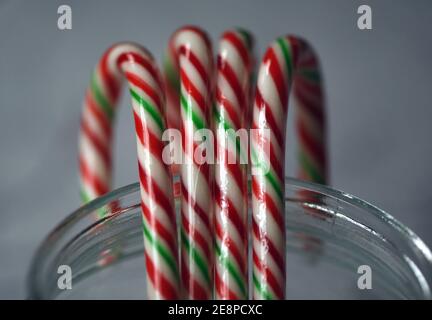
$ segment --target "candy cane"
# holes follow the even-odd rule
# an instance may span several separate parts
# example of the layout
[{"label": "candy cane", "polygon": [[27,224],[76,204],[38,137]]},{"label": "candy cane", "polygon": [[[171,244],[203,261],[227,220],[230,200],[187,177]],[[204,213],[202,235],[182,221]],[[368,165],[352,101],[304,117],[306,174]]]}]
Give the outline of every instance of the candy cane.
[{"label": "candy cane", "polygon": [[[283,299],[285,295],[285,245],[284,165],[285,137],[288,97],[294,79],[294,93],[299,104],[297,126],[300,147],[301,171],[302,176],[317,182],[324,183],[327,178],[325,148],[325,124],[323,99],[318,62],[314,53],[306,42],[296,37],[289,36],[279,38],[269,47],[264,56],[258,75],[253,114],[253,128],[259,133],[253,136],[251,143],[251,155],[254,165],[258,168],[265,168],[268,163],[268,169],[252,176],[253,236],[253,283],[255,299]],[[267,154],[262,151],[264,133],[264,129],[269,129],[270,133],[269,141],[270,152]]]},{"label": "candy cane", "polygon": [[80,168],[82,183],[82,193],[86,199],[92,199],[110,190],[111,170],[111,140],[112,122],[115,114],[123,76],[127,79],[130,94],[131,94],[137,141],[138,163],[144,236],[145,258],[147,277],[147,296],[152,299],[172,299],[179,298],[179,275],[175,215],[170,171],[162,159],[162,150],[165,145],[161,140],[165,125],[163,114],[164,99],[159,73],[151,55],[143,48],[138,45],[130,43],[119,43],[105,52],[95,70],[85,98],[81,127],[80,144]]},{"label": "candy cane", "polygon": [[208,163],[199,164],[194,154],[198,144],[194,140],[194,134],[200,129],[209,128],[209,116],[211,101],[212,56],[210,42],[207,36],[201,29],[191,26],[186,26],[176,31],[171,38],[170,42],[174,57],[175,74],[180,76],[180,92],[181,124],[183,139],[183,163],[181,167],[181,191],[182,195],[181,214],[182,225],[181,234],[182,246],[181,269],[185,298],[196,299],[207,299],[211,297],[212,275],[212,191],[210,167]]},{"label": "candy cane", "polygon": [[[247,149],[244,151],[244,144],[236,144],[236,137],[230,134],[231,129],[233,133],[240,129],[245,129],[248,112],[248,106],[252,60],[252,37],[248,32],[239,29],[226,31],[221,37],[217,60],[217,69],[215,107],[214,113],[217,145],[217,161],[215,167],[215,248],[216,257],[215,264],[215,291],[217,299],[244,299],[248,298],[247,275],[248,250],[247,227]],[[239,152],[243,152],[246,162],[241,162]],[[234,163],[231,159],[232,154],[237,155]]]}]

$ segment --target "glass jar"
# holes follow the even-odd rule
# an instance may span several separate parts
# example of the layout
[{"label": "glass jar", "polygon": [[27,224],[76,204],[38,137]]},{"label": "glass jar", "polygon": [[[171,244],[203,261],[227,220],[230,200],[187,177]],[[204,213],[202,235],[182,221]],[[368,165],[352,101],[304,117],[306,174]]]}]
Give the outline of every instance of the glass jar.
[{"label": "glass jar", "polygon": [[[292,299],[431,299],[432,271],[432,254],[424,242],[409,229],[385,212],[351,195],[324,186],[286,178],[287,272],[287,298]],[[146,299],[146,286],[141,217],[139,185],[136,183],[116,190],[80,208],[70,215],[49,234],[36,253],[28,275],[28,296],[32,299]],[[69,286],[60,285],[65,274],[62,266],[70,267],[72,278]],[[96,219],[96,212],[102,208],[115,208],[115,212],[101,219]],[[319,200],[311,201],[311,193]],[[309,196],[304,198],[305,191]]]}]

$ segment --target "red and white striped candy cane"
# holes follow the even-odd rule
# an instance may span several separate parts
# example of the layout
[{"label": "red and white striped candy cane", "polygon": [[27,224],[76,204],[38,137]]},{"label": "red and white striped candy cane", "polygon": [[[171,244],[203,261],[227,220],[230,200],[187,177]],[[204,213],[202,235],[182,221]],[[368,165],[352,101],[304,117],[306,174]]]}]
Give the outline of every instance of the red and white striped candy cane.
[{"label": "red and white striped candy cane", "polygon": [[183,143],[183,163],[181,167],[181,191],[182,195],[181,208],[181,218],[182,222],[181,235],[182,244],[181,269],[185,298],[192,299],[211,299],[212,289],[213,258],[212,253],[212,188],[210,167],[208,163],[199,163],[194,155],[197,148],[197,143],[194,139],[194,135],[198,130],[209,128],[209,117],[211,102],[212,55],[211,46],[208,36],[199,28],[192,26],[186,26],[176,31],[170,40],[175,54],[175,65],[179,68],[176,72],[180,77],[180,101]]},{"label": "red and white striped candy cane", "polygon": [[[241,129],[246,129],[246,119],[248,115],[248,106],[252,65],[252,37],[248,32],[238,29],[226,31],[221,37],[217,59],[217,70],[214,118],[217,146],[217,161],[215,167],[215,291],[216,299],[248,299],[248,275],[247,271],[248,255],[247,199],[247,149],[244,144],[239,143],[234,133]],[[246,131],[244,138],[248,139]],[[236,158],[231,157],[236,154]]]},{"label": "red and white striped candy cane", "polygon": [[[253,236],[253,283],[255,299],[283,299],[285,295],[285,253],[286,249],[285,238],[284,168],[285,136],[289,95],[291,87],[294,83],[294,94],[298,103],[297,133],[299,137],[301,176],[316,182],[325,183],[327,175],[325,147],[325,122],[323,96],[318,61],[310,46],[304,40],[291,36],[278,38],[267,50],[259,70],[254,104],[252,128],[260,133],[254,136],[251,142],[251,155],[254,166],[264,168],[266,163],[269,170],[252,176]],[[262,152],[264,129],[269,129],[270,134],[269,141],[270,153]]]},{"label": "red and white striped candy cane", "polygon": [[144,236],[145,258],[147,277],[147,291],[149,299],[179,299],[179,273],[175,215],[170,171],[162,159],[162,151],[165,145],[161,138],[166,125],[163,115],[164,101],[160,75],[152,57],[144,48],[132,43],[121,43],[113,46],[104,53],[94,72],[89,88],[87,89],[81,125],[80,146],[80,168],[82,184],[82,193],[85,200],[93,199],[109,191],[111,175],[112,122],[115,114],[123,77],[126,78],[132,100],[137,142],[138,163]]}]

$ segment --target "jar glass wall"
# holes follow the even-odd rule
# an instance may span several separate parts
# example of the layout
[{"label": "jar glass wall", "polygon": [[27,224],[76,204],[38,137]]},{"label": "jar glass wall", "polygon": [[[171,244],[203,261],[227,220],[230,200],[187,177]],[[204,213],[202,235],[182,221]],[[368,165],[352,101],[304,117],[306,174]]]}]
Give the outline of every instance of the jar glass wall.
[{"label": "jar glass wall", "polygon": [[[286,182],[287,272],[287,299],[430,299],[432,280],[432,254],[425,244],[410,230],[385,212],[351,195],[322,186],[288,178]],[[28,296],[32,299],[146,299],[146,286],[139,188],[137,183],[116,190],[80,208],[69,216],[47,236],[34,257],[28,277]],[[63,265],[69,266],[72,273],[71,289],[59,288],[59,267]],[[115,211],[101,219],[96,219],[98,210],[116,207]],[[369,273],[371,278],[363,278]],[[369,279],[372,288],[368,289]],[[306,191],[309,197],[304,197]]]}]

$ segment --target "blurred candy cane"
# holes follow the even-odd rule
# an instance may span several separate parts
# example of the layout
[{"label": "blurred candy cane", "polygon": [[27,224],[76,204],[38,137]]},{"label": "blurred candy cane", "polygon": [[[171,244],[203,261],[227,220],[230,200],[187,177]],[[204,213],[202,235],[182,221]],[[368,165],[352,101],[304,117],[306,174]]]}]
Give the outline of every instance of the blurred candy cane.
[{"label": "blurred candy cane", "polygon": [[[298,103],[298,114],[296,126],[299,138],[301,177],[324,184],[327,177],[327,161],[325,152],[326,140],[324,105],[318,61],[310,46],[304,41],[296,37],[286,36],[278,39],[267,49],[259,70],[254,104],[252,128],[258,131],[251,141],[251,155],[254,168],[268,168],[252,176],[253,242],[253,283],[255,299],[283,299],[285,295],[286,270],[285,265],[286,246],[285,241],[285,176],[284,171],[285,135],[287,119],[288,101],[291,86],[294,85],[294,94]],[[263,153],[262,146],[266,143],[264,129],[269,129],[270,133],[268,142],[270,153]]]},{"label": "blurred candy cane", "polygon": [[[215,293],[217,299],[248,299],[248,280],[247,265],[248,261],[247,194],[247,157],[248,151],[246,147],[248,138],[246,129],[249,105],[250,82],[252,66],[252,36],[244,30],[237,29],[226,31],[221,37],[217,59],[217,68],[214,119],[215,118],[215,132],[217,144],[217,161],[215,167],[215,250],[216,255],[215,266]],[[238,142],[235,135],[241,128],[245,134]],[[246,138],[246,144],[240,142],[242,138]]]},{"label": "blurred candy cane", "polygon": [[171,177],[170,171],[162,159],[162,151],[165,145],[162,141],[162,134],[165,129],[165,121],[163,116],[164,100],[160,75],[152,57],[144,48],[132,43],[121,43],[113,46],[104,53],[93,74],[91,83],[86,93],[81,123],[80,146],[80,169],[82,185],[82,194],[85,201],[93,199],[109,191],[111,180],[111,170],[112,126],[123,78],[126,78],[132,100],[137,142],[138,163],[144,236],[145,258],[147,277],[147,290],[149,299],[172,299],[179,298],[179,271],[177,249],[176,226]]}]

